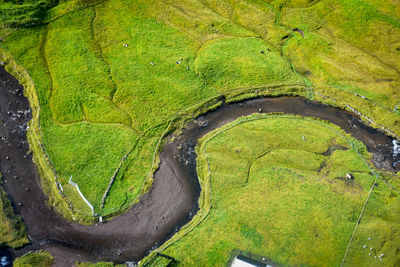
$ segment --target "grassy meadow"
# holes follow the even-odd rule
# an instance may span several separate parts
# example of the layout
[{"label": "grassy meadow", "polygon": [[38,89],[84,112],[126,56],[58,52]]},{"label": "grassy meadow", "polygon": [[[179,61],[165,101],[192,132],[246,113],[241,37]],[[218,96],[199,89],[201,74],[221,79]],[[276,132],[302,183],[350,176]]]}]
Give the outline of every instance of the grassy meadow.
[{"label": "grassy meadow", "polygon": [[[366,161],[369,157],[362,145],[335,126],[319,120],[287,115],[256,115],[243,117],[208,134],[200,140],[197,150],[199,159],[198,171],[203,191],[209,191],[210,200],[199,198],[209,206],[209,213],[196,227],[182,235],[177,234],[163,249],[162,253],[175,257],[177,266],[225,266],[231,258],[234,251],[249,252],[266,258],[284,266],[340,266],[351,236],[371,187],[376,178]],[[398,240],[399,226],[397,190],[391,190],[381,181],[378,189],[374,192],[369,202],[346,261],[351,267],[360,262],[369,263],[368,255],[360,254],[364,249],[357,243],[368,234],[374,237],[373,242],[380,243],[375,248],[377,253],[384,252],[387,258],[383,259],[386,266],[396,266],[400,263],[396,253],[399,248]],[[346,173],[351,173],[355,179],[350,181],[345,179]],[[390,201],[393,206],[388,207],[385,201]],[[370,266],[379,266],[380,262],[376,262]],[[374,215],[383,211],[382,217]]]},{"label": "grassy meadow", "polygon": [[365,214],[361,222],[355,235],[354,240],[350,247],[348,256],[345,262],[344,266],[352,266],[356,265],[365,266],[397,266],[400,262],[399,246],[400,234],[400,200],[399,196],[400,184],[398,179],[387,176],[385,181],[379,181],[377,186],[374,190],[368,203],[366,209]]},{"label": "grassy meadow", "polygon": [[[98,1],[77,0],[41,1],[0,1],[0,54],[13,57],[32,80],[40,106],[38,126],[41,140],[34,149],[36,160],[48,165],[42,171],[53,185],[55,172],[68,200],[78,214],[66,217],[80,220],[91,215],[91,211],[68,182],[71,177],[100,216],[115,214],[129,207],[150,186],[149,171],[154,170],[153,157],[169,121],[182,111],[213,97],[223,95],[234,96],[235,92],[249,91],[251,96],[261,94],[261,89],[269,89],[272,95],[288,93],[284,87],[271,87],[279,84],[299,86],[299,90],[290,93],[303,95],[343,107],[347,104],[395,134],[400,135],[400,113],[396,110],[400,99],[400,41],[400,8],[396,1],[358,0],[294,1],[228,0],[148,1],[138,0],[120,1],[116,0]],[[54,189],[50,201],[60,202]],[[65,209],[61,213],[70,213]]]}]

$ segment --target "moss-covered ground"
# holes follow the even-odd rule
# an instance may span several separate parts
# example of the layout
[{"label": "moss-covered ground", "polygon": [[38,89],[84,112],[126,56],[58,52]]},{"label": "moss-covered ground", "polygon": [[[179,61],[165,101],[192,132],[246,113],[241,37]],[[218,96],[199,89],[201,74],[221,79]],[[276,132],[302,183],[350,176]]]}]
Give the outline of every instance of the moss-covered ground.
[{"label": "moss-covered ground", "polygon": [[[95,1],[81,0],[39,1],[22,0],[0,1],[0,59],[6,61],[15,60],[14,65],[18,65],[20,78],[26,88],[31,88],[30,97],[39,103],[34,108],[39,112],[40,120],[33,120],[28,136],[41,172],[52,204],[62,202],[53,184],[55,175],[62,186],[64,194],[81,217],[73,216],[79,220],[92,213],[69,181],[71,177],[94,208],[95,213],[100,215],[115,214],[129,207],[152,183],[148,173],[154,169],[154,156],[170,120],[185,110],[206,100],[223,94],[229,97],[245,92],[240,98],[262,94],[265,89],[271,94],[297,94],[361,112],[378,126],[400,136],[400,114],[398,110],[400,99],[400,6],[397,0],[331,0],[317,1],[295,0],[228,0],[224,1],[210,0],[167,1],[119,0]],[[268,179],[278,175],[279,171],[260,168],[259,179],[263,172],[271,174]],[[73,218],[65,204],[56,206],[68,218]],[[313,171],[311,166],[296,166],[303,172]],[[335,263],[338,256],[334,253],[328,257]],[[317,164],[321,159],[315,155],[313,163]],[[286,164],[283,156],[279,160]]]},{"label": "moss-covered ground", "polygon": [[14,267],[48,267],[52,266],[53,260],[53,258],[48,252],[42,251],[38,252],[30,252],[20,257],[16,258],[13,264]]},{"label": "moss-covered ground", "polygon": [[[293,266],[339,266],[342,262],[351,237],[365,203],[367,203],[361,222],[346,258],[345,266],[355,266],[362,262],[362,266],[397,266],[400,262],[398,255],[399,246],[398,237],[400,226],[398,189],[392,189],[381,180],[369,199],[369,193],[377,175],[368,163],[369,156],[363,146],[336,127],[323,121],[287,115],[255,115],[241,118],[236,121],[208,134],[200,140],[197,150],[199,161],[198,171],[203,191],[210,191],[202,209],[210,208],[208,215],[192,231],[188,231],[183,235],[177,234],[174,242],[168,244],[163,253],[175,258],[178,266],[226,266],[233,251],[249,252],[269,259],[278,264]],[[348,172],[355,178],[349,181],[345,177]],[[368,250],[361,246],[368,243]],[[373,237],[371,241],[367,241],[367,236]],[[384,254],[381,262],[378,256]],[[373,257],[366,252],[374,252]]]}]

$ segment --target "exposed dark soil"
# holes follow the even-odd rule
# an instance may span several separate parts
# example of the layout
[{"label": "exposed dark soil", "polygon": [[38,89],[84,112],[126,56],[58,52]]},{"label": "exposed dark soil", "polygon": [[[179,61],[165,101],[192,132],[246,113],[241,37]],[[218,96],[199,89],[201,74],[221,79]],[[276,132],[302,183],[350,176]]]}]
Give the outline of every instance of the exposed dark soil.
[{"label": "exposed dark soil", "polygon": [[317,117],[334,123],[367,145],[368,149],[374,156],[374,163],[377,167],[393,171],[393,160],[392,139],[382,133],[363,124],[358,117],[345,111],[302,98],[296,97],[262,98],[226,105],[188,123],[182,134],[171,142],[166,143],[160,155],[161,164],[154,178],[154,184],[150,192],[141,197],[140,202],[124,213],[107,222],[89,226],[84,226],[65,221],[46,205],[47,199],[42,190],[36,168],[30,155],[26,154],[29,148],[26,138],[26,123],[30,120],[29,104],[22,94],[22,88],[15,79],[1,68],[0,77],[0,165],[3,176],[3,187],[9,195],[16,212],[23,217],[32,244],[18,250],[11,251],[14,257],[22,254],[30,250],[45,249],[55,256],[56,266],[72,266],[75,261],[112,261],[118,263],[140,260],[153,249],[161,244],[192,218],[198,209],[197,202],[200,190],[196,172],[196,157],[194,148],[199,137],[239,117],[258,112],[282,112]]}]

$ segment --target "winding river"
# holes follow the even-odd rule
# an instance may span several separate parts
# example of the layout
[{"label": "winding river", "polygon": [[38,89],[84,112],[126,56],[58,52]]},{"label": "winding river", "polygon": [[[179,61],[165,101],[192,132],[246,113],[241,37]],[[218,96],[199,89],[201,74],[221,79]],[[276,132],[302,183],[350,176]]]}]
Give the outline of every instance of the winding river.
[{"label": "winding river", "polygon": [[395,164],[400,155],[394,147],[395,141],[381,132],[363,124],[358,117],[346,111],[299,97],[260,98],[231,104],[224,104],[216,110],[201,116],[188,123],[180,136],[166,143],[160,155],[161,164],[154,177],[154,184],[150,192],[141,197],[140,202],[124,213],[106,222],[88,226],[84,226],[67,221],[56,214],[54,210],[46,205],[47,198],[41,189],[39,176],[31,157],[27,152],[29,148],[26,138],[26,124],[31,119],[28,100],[23,96],[23,87],[1,67],[0,72],[0,165],[3,178],[2,186],[9,195],[16,212],[22,216],[27,228],[31,244],[17,250],[1,251],[16,257],[30,250],[45,249],[55,257],[56,266],[72,266],[75,261],[111,261],[118,263],[141,260],[152,249],[160,245],[191,219],[198,209],[197,202],[200,192],[196,171],[196,157],[194,150],[197,140],[205,134],[241,116],[249,115],[256,112],[281,112],[316,117],[329,121],[339,126],[345,131],[364,143],[373,155],[373,162],[376,167],[398,172],[400,166]]}]

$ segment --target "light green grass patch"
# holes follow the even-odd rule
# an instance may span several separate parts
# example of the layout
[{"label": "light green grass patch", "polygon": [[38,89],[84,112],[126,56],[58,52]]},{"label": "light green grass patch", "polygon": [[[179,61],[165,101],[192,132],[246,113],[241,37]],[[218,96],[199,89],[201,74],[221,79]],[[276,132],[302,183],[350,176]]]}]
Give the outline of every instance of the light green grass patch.
[{"label": "light green grass patch", "polygon": [[211,41],[207,43],[201,48],[196,59],[195,64],[196,73],[202,78],[210,84],[218,88],[220,92],[225,92],[240,88],[244,88],[250,86],[259,86],[284,81],[301,82],[301,77],[291,71],[290,66],[271,45],[266,44],[263,40],[256,38],[223,38],[215,41]]},{"label": "light green grass patch", "polygon": [[[216,90],[206,85],[203,81],[198,79],[194,71],[193,62],[198,44],[194,42],[178,31],[152,19],[141,18],[137,13],[141,11],[122,6],[120,11],[122,16],[114,17],[115,10],[111,10],[105,5],[96,8],[97,16],[95,23],[96,29],[95,33],[99,35],[100,44],[103,48],[105,58],[110,65],[111,71],[118,88],[114,97],[114,101],[129,113],[142,131],[163,123],[180,110],[208,97],[216,95]],[[106,42],[105,36],[112,42]],[[123,47],[124,42],[129,47]],[[123,36],[118,34],[123,31]]]},{"label": "light green grass patch", "polygon": [[[179,265],[223,266],[229,261],[230,253],[234,250],[248,251],[255,254],[264,256],[275,262],[286,265],[330,266],[340,264],[351,235],[372,182],[376,176],[370,174],[365,162],[353,148],[349,142],[350,138],[335,126],[319,120],[309,119],[288,115],[260,115],[256,114],[236,121],[206,135],[199,143],[205,144],[205,152],[198,157],[206,157],[211,173],[211,210],[205,220],[179,240],[169,245],[164,252],[177,260]],[[356,173],[354,182],[345,181],[344,177],[346,170],[335,180],[324,174],[338,168],[341,164],[331,159],[337,151],[354,167],[346,172]],[[333,151],[331,155],[324,153],[329,150]],[[205,166],[198,166],[199,170]]]},{"label": "light green grass patch", "polygon": [[131,203],[137,199],[144,190],[143,184],[148,177],[152,162],[152,156],[156,147],[159,138],[157,137],[150,138],[143,138],[139,140],[131,154],[129,156],[117,175],[113,185],[110,190],[109,194],[105,201],[103,212],[105,214],[119,212],[124,210],[131,206]]},{"label": "light green grass patch", "polygon": [[130,116],[120,109],[111,101],[116,89],[109,75],[109,70],[107,65],[102,58],[102,53],[96,42],[93,38],[92,20],[95,14],[92,9],[85,9],[80,11],[72,12],[50,24],[48,28],[47,38],[44,50],[53,84],[50,101],[53,119],[58,122],[65,123],[75,122],[83,120],[95,122],[111,122],[125,124],[131,127],[132,123]]},{"label": "light green grass patch", "polygon": [[118,166],[120,161],[132,148],[139,137],[128,127],[116,124],[94,124],[84,122],[73,124],[60,126],[55,124],[47,128],[48,132],[45,139],[48,146],[49,154],[58,173],[60,180],[63,185],[68,183],[71,176],[73,182],[77,183],[80,189],[84,195],[94,207],[96,212],[100,212],[99,207],[104,193],[114,172]]},{"label": "light green grass patch", "polygon": [[348,256],[345,262],[344,266],[352,266],[356,265],[365,266],[398,266],[400,263],[400,255],[399,257],[400,243],[397,241],[400,240],[400,209],[399,186],[398,178],[388,176],[386,181],[380,180],[374,190],[366,207],[365,214],[362,219],[350,248]]}]

